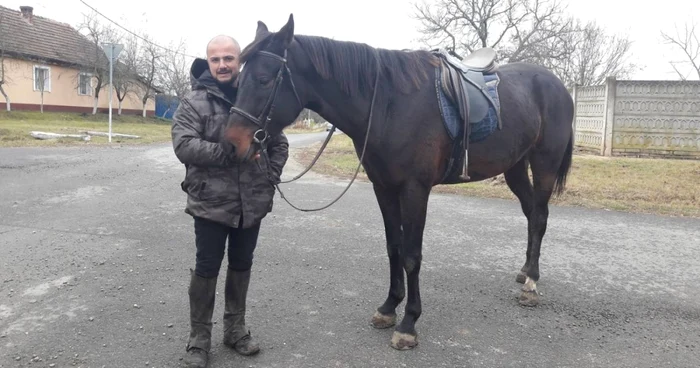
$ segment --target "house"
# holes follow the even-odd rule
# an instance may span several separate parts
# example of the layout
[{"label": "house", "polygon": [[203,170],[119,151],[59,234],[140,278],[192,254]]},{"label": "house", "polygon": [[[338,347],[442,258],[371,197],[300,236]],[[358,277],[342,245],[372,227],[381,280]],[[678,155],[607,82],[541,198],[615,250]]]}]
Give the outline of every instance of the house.
[{"label": "house", "polygon": [[[95,65],[102,65],[109,71],[109,62],[101,46],[94,43],[69,25],[33,14],[33,8],[29,6],[22,6],[19,11],[0,6],[0,59],[2,63],[0,71],[1,93],[0,102],[4,105],[9,97],[12,110],[40,110],[43,104],[43,111],[81,112],[92,113],[95,103],[94,94],[97,81],[91,72],[95,70]],[[141,97],[144,85],[136,76],[134,91],[127,94],[122,103],[122,114],[142,114],[144,108]],[[109,75],[107,71],[98,95],[97,112],[107,112],[109,107]],[[152,97],[147,102],[145,108],[147,116],[153,116],[155,109],[155,101]],[[112,108],[115,115],[119,104],[117,94],[113,91]],[[121,65],[115,62],[114,70]]]}]

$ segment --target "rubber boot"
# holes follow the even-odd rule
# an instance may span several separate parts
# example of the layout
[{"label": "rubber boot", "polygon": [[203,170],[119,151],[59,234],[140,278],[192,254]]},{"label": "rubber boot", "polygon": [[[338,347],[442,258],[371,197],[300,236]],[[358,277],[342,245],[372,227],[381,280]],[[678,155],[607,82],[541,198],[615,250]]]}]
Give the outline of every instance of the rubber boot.
[{"label": "rubber boot", "polygon": [[259,352],[260,349],[256,341],[255,342],[245,324],[246,301],[251,271],[235,271],[227,268],[227,272],[225,290],[225,308],[223,321],[224,333],[224,344],[232,348],[241,355],[253,355]]},{"label": "rubber boot", "polygon": [[190,333],[186,349],[186,354],[184,361],[187,367],[205,368],[208,364],[208,356],[211,346],[212,318],[215,302],[215,298],[217,277],[209,278],[203,278],[199,276],[190,268],[191,279],[188,292],[190,305]]}]

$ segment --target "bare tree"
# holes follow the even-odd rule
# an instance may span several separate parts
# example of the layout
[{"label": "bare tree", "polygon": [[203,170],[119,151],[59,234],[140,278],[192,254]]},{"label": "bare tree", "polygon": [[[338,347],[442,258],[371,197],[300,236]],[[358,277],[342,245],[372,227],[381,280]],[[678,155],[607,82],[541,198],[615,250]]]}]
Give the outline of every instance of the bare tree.
[{"label": "bare tree", "polygon": [[675,27],[676,36],[672,36],[665,32],[661,31],[661,36],[666,43],[674,46],[682,51],[686,60],[682,61],[671,61],[670,63],[678,75],[682,80],[686,80],[688,76],[688,72],[684,73],[678,68],[678,65],[688,64],[691,69],[690,73],[696,73],[700,80],[700,41],[697,33],[696,32],[696,22],[689,22],[684,25],[684,30],[682,33],[678,28],[678,26]]},{"label": "bare tree", "polygon": [[545,66],[559,76],[569,88],[575,84],[597,84],[609,76],[625,77],[631,74],[637,67],[628,61],[631,51],[631,42],[628,38],[607,35],[604,29],[592,22],[582,26],[579,21],[565,13],[565,9],[558,0],[437,0],[431,5],[416,5],[416,17],[422,24],[422,41],[432,48],[441,47],[457,54],[468,54],[482,47],[492,47],[499,53],[499,62],[530,62]]},{"label": "bare tree", "polygon": [[116,96],[118,100],[118,115],[122,115],[122,105],[123,101],[128,94],[136,92],[138,77],[139,49],[139,45],[136,37],[131,36],[126,39],[123,51],[121,53],[118,62],[115,63],[113,73],[113,83]]},{"label": "bare tree", "polygon": [[43,113],[44,111],[44,93],[47,87],[51,88],[50,87],[51,80],[49,68],[38,67],[33,69],[33,76],[34,88],[40,92],[40,112]]},{"label": "bare tree", "polygon": [[149,36],[144,33],[142,37],[144,41],[139,49],[137,60],[137,71],[141,82],[141,88],[138,89],[138,94],[141,99],[142,105],[142,116],[146,118],[147,104],[149,99],[155,99],[155,90],[158,83],[158,75],[159,65],[163,58],[163,53],[161,49],[151,41]]},{"label": "bare tree", "polygon": [[550,67],[557,73],[567,86],[571,88],[574,84],[583,85],[595,85],[603,83],[607,77],[613,76],[619,78],[629,77],[634,71],[638,70],[638,66],[630,61],[632,42],[628,37],[607,34],[605,30],[594,22],[588,22],[583,26],[577,25],[577,32],[570,35],[566,44],[572,49],[569,59],[561,61],[549,62],[545,61],[543,64]]},{"label": "bare tree", "polygon": [[161,78],[163,85],[167,92],[175,96],[179,100],[185,97],[186,93],[191,90],[191,84],[189,74],[190,67],[192,62],[191,58],[185,55],[186,46],[184,42],[180,41],[176,46],[171,45],[168,51],[165,51],[165,57],[163,60],[161,69],[162,73]]},{"label": "bare tree", "polygon": [[6,34],[5,25],[2,18],[2,15],[0,15],[0,94],[5,98],[6,104],[6,110],[11,112],[11,102],[9,96],[3,87],[10,81],[6,73],[7,68],[6,63],[5,57],[6,43]]},{"label": "bare tree", "polygon": [[483,47],[491,47],[498,51],[499,61],[506,62],[528,61],[535,62],[544,59],[562,59],[567,57],[566,35],[575,31],[573,19],[564,15],[564,7],[557,0],[436,0],[431,4],[414,5],[416,10],[415,17],[421,24],[422,41],[431,48],[442,47],[459,55],[464,55]]},{"label": "bare tree", "polygon": [[94,94],[93,115],[97,113],[99,95],[103,85],[109,83],[109,61],[102,48],[103,43],[118,42],[119,36],[115,29],[110,26],[100,23],[95,13],[85,14],[82,23],[78,25],[77,29],[85,35],[90,42],[85,43],[84,63],[87,72],[91,73],[96,82],[94,89]]}]

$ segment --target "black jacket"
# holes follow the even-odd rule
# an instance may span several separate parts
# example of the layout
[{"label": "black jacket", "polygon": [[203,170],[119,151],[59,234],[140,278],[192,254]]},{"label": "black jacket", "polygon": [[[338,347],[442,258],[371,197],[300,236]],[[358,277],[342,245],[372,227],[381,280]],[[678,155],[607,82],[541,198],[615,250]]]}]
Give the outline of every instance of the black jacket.
[{"label": "black jacket", "polygon": [[284,133],[269,138],[268,149],[269,163],[261,156],[259,164],[254,161],[238,164],[226,154],[219,143],[228,119],[230,109],[234,103],[221,90],[209,71],[207,61],[202,59],[196,59],[191,66],[190,75],[192,90],[183,98],[174,114],[171,132],[174,151],[178,159],[185,165],[186,173],[180,188],[188,194],[185,212],[191,215],[205,218],[233,227],[238,227],[241,216],[243,220],[242,227],[246,228],[252,226],[264,218],[272,209],[275,188],[268,178],[268,172],[273,180],[279,181],[284,166],[288,158],[288,141]]}]

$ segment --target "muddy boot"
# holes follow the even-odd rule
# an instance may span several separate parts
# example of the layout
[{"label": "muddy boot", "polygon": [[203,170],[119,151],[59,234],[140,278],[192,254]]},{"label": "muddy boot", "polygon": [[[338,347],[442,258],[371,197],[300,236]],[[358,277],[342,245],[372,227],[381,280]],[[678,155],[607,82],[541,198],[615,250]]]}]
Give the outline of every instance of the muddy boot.
[{"label": "muddy boot", "polygon": [[186,367],[206,368],[208,364],[208,355],[210,350],[211,344],[212,318],[214,306],[216,289],[217,277],[209,278],[203,278],[195,274],[193,270],[190,270],[191,276],[190,286],[188,291],[190,304],[190,333],[186,349],[186,354],[184,360]]},{"label": "muddy boot", "polygon": [[246,271],[235,271],[227,268],[227,273],[225,289],[225,309],[223,322],[224,332],[224,344],[231,347],[241,355],[253,355],[259,352],[260,349],[258,345],[252,338],[248,330],[245,325],[246,299],[250,276],[250,270]]}]

